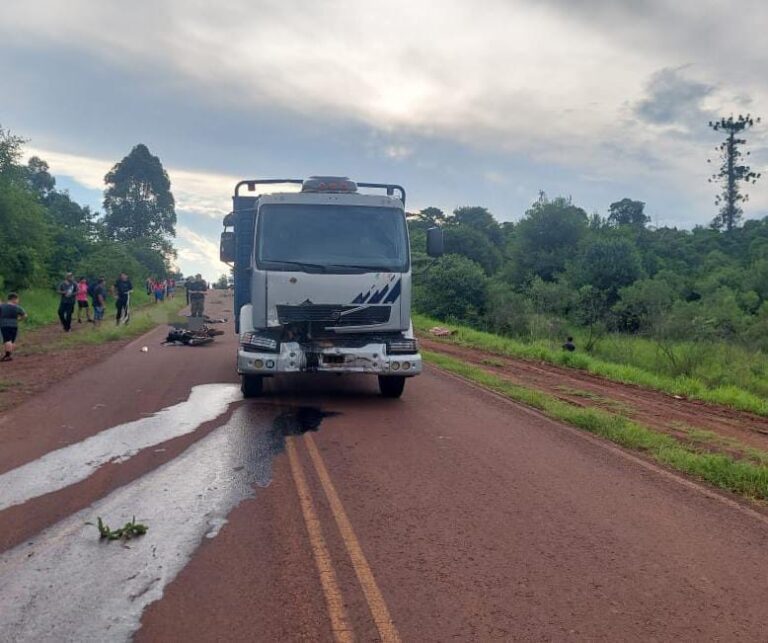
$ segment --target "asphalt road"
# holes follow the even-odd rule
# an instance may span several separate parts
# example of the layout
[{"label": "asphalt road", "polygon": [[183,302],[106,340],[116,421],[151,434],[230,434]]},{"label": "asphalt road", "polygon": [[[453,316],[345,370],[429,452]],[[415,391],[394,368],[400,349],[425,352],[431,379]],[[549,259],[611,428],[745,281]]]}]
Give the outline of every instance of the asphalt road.
[{"label": "asphalt road", "polygon": [[[143,641],[364,640],[765,640],[768,629],[768,522],[760,513],[662,470],[616,448],[432,369],[408,383],[402,400],[380,399],[373,379],[332,377],[274,380],[262,400],[241,401],[234,372],[234,336],[229,335],[206,347],[161,347],[162,328],[0,418],[0,641],[74,641],[139,639]],[[94,523],[99,516],[114,527],[134,517],[150,527],[146,536],[127,542],[100,542]]]}]

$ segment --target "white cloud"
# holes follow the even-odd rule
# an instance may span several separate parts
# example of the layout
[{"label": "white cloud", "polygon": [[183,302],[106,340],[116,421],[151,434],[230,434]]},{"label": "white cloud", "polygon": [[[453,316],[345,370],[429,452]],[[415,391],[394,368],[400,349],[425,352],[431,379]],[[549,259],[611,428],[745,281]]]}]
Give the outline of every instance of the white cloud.
[{"label": "white cloud", "polygon": [[[170,167],[166,168],[171,182],[171,188],[175,198],[177,210],[194,214],[204,215],[211,218],[220,219],[230,210],[232,193],[239,178],[222,174],[199,172]],[[53,174],[68,176],[89,189],[104,190],[104,177],[115,162],[101,159],[27,146],[25,150],[27,156],[36,155],[47,161]]]},{"label": "white cloud", "polygon": [[[669,192],[683,190],[695,204],[711,204],[711,190],[706,183],[706,123],[684,140],[670,136],[670,127],[640,121],[630,107],[648,99],[649,83],[660,70],[685,66],[687,81],[712,87],[701,107],[726,113],[750,102],[768,105],[768,88],[762,80],[768,52],[763,32],[768,15],[768,4],[745,0],[739,12],[730,12],[728,1],[619,3],[597,0],[581,2],[488,0],[474,4],[456,0],[414,3],[410,0],[388,0],[375,6],[350,0],[319,3],[295,0],[232,0],[223,8],[198,0],[137,0],[129,5],[89,0],[40,0],[36,3],[4,0],[0,39],[30,46],[49,45],[85,51],[107,64],[146,72],[147,81],[190,90],[201,102],[256,109],[264,105],[284,110],[287,115],[367,125],[391,141],[377,151],[390,159],[420,163],[408,139],[433,136],[494,153],[525,155],[537,161],[575,168],[584,180],[663,184]],[[179,206],[217,218],[226,210],[233,178],[216,175],[171,171]],[[768,204],[768,188],[755,187],[752,205]],[[756,132],[750,140],[768,147],[768,136]],[[93,168],[72,163],[95,183]],[[729,22],[720,20],[727,10]]]},{"label": "white cloud", "polygon": [[188,274],[201,273],[209,280],[215,280],[219,275],[229,272],[229,266],[219,261],[219,249],[216,243],[185,226],[179,225],[177,229],[176,245],[181,269]]}]

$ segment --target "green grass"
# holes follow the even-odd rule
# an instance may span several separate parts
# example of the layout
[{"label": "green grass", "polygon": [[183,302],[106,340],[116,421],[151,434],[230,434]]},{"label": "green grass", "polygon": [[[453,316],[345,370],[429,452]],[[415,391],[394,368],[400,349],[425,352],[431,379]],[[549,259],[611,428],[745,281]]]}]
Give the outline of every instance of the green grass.
[{"label": "green grass", "polygon": [[[672,375],[636,365],[645,363],[639,357],[632,363],[626,363],[629,354],[644,354],[650,351],[651,341],[637,338],[611,338],[615,345],[625,341],[623,357],[606,342],[601,342],[594,354],[580,352],[568,353],[552,342],[543,340],[527,342],[452,324],[448,324],[420,315],[415,315],[413,321],[416,329],[425,332],[436,324],[458,331],[449,338],[432,338],[439,341],[445,341],[502,355],[531,360],[538,360],[561,366],[579,369],[618,382],[636,385],[669,393],[722,405],[768,417],[768,385],[760,369],[753,365],[751,369],[761,374],[754,374],[749,388],[735,376],[744,372],[734,348],[710,347],[710,352],[718,356],[721,351],[731,350],[732,358],[719,366],[719,378],[706,377],[699,373],[692,375]],[[766,396],[760,392],[765,385]],[[611,357],[622,361],[610,361]]]},{"label": "green grass", "polygon": [[511,399],[537,409],[549,417],[562,421],[607,439],[625,448],[641,452],[660,463],[724,489],[752,498],[768,500],[768,466],[750,461],[737,459],[724,454],[707,452],[689,444],[682,444],[671,436],[653,430],[624,417],[601,409],[576,407],[563,402],[548,394],[511,383],[501,377],[442,354],[424,351],[423,355],[427,361],[445,370],[458,375]]},{"label": "green grass", "polygon": [[11,390],[15,388],[19,385],[19,381],[12,380],[0,379],[0,393],[7,390]]},{"label": "green grass", "polygon": [[[28,315],[28,319],[22,323],[22,328],[32,329],[58,322],[58,309],[60,298],[53,288],[33,288],[19,292],[20,304]],[[150,296],[143,290],[135,290],[131,295],[131,305],[135,309],[150,303]],[[114,298],[108,295],[106,307],[106,312],[114,311]],[[78,312],[75,308],[75,317]],[[4,301],[6,295],[2,295]]]},{"label": "green grass", "polygon": [[612,411],[621,415],[630,416],[634,413],[634,409],[630,405],[604,396],[593,392],[581,389],[576,389],[568,386],[560,385],[555,388],[568,396],[583,398],[601,406],[607,407]]},{"label": "green grass", "polygon": [[75,332],[68,334],[62,333],[55,341],[42,344],[27,340],[26,331],[49,324],[58,324],[57,312],[59,297],[52,291],[41,289],[32,289],[20,293],[20,303],[30,317],[20,324],[21,332],[20,350],[25,353],[44,353],[59,349],[65,349],[83,345],[93,345],[135,337],[147,332],[157,325],[176,320],[178,311],[186,305],[184,297],[177,297],[157,305],[148,303],[152,300],[144,292],[133,292],[131,300],[131,320],[128,325],[114,326],[114,299],[108,298],[104,321],[97,327],[89,324]]},{"label": "green grass", "polygon": [[685,433],[687,439],[693,443],[699,445],[721,449],[726,449],[737,452],[743,457],[752,460],[761,465],[768,465],[768,452],[745,445],[736,439],[720,435],[715,432],[685,425],[675,421],[672,426]]},{"label": "green grass", "polygon": [[177,316],[178,311],[186,305],[184,299],[178,297],[173,300],[167,301],[157,305],[148,305],[138,310],[134,308],[131,314],[130,324],[115,326],[113,315],[108,317],[97,327],[90,326],[78,332],[62,334],[55,344],[49,344],[37,348],[33,345],[28,347],[27,352],[46,352],[60,348],[64,349],[84,345],[94,345],[131,338],[143,334],[158,325],[178,321]]}]

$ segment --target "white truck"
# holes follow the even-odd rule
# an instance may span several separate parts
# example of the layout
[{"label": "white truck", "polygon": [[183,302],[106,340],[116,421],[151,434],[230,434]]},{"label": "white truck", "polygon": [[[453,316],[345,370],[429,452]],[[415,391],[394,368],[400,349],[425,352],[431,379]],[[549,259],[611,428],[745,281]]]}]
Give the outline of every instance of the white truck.
[{"label": "white truck", "polygon": [[[225,217],[220,249],[221,260],[233,264],[235,329],[240,339],[236,362],[244,397],[262,395],[264,378],[289,373],[353,373],[377,375],[381,394],[386,397],[400,397],[407,378],[421,373],[422,364],[411,320],[411,258],[405,212],[405,190],[399,185],[354,182],[345,177],[311,177],[307,179],[261,179],[240,181],[235,188],[232,212]],[[427,232],[427,253],[435,258],[443,253],[442,231],[434,227]],[[300,186],[300,191],[281,191],[253,194],[265,186],[284,186],[292,184]]]}]

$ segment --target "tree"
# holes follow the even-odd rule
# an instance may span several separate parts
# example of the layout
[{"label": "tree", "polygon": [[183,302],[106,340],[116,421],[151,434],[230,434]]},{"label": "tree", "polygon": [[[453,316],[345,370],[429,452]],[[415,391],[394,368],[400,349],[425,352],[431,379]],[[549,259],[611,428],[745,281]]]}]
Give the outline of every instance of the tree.
[{"label": "tree", "polygon": [[145,145],[137,144],[130,153],[112,168],[105,177],[106,190],[103,204],[105,210],[104,223],[106,232],[111,238],[122,241],[148,239],[155,248],[163,250],[167,254],[171,252],[170,237],[175,237],[176,211],[169,178],[158,157],[152,155]]},{"label": "tree", "polygon": [[624,198],[619,201],[610,204],[609,211],[608,221],[611,225],[618,226],[630,226],[640,228],[644,227],[650,220],[650,217],[646,215],[644,211],[645,203],[627,198]]},{"label": "tree", "polygon": [[15,178],[19,170],[18,161],[21,155],[21,147],[25,142],[24,138],[11,134],[9,130],[5,130],[0,125],[0,176],[8,179]]},{"label": "tree", "polygon": [[419,311],[443,319],[453,319],[466,322],[477,322],[484,311],[487,295],[488,280],[481,267],[471,260],[459,255],[448,255],[438,260],[432,268],[419,278],[419,282],[416,288],[416,306]]},{"label": "tree", "polygon": [[49,172],[50,168],[47,162],[34,155],[27,161],[26,176],[27,182],[30,188],[40,199],[44,199],[55,190],[55,179]]},{"label": "tree", "polygon": [[413,217],[421,224],[421,227],[426,228],[443,225],[445,223],[446,217],[445,213],[440,209],[434,206],[430,206],[423,209]]},{"label": "tree", "polygon": [[229,282],[229,278],[227,274],[221,274],[216,282],[214,287],[218,289],[227,289]]},{"label": "tree", "polygon": [[465,226],[475,230],[482,234],[495,245],[500,246],[503,241],[503,235],[501,227],[496,221],[493,216],[486,208],[478,206],[463,206],[455,209],[452,218],[448,221],[452,225]]},{"label": "tree", "polygon": [[[755,172],[747,165],[742,160],[745,155],[740,151],[740,146],[746,144],[746,139],[738,137],[740,133],[760,122],[760,118],[753,119],[748,113],[746,116],[739,115],[736,119],[732,116],[715,121],[710,121],[709,126],[716,132],[722,131],[727,133],[726,139],[715,150],[719,152],[721,164],[717,172],[708,181],[722,184],[722,192],[716,197],[715,204],[721,207],[720,211],[713,221],[712,226],[716,229],[730,231],[736,227],[743,212],[740,204],[748,200],[748,195],[741,192],[740,183],[753,184],[761,177],[760,173]],[[751,153],[746,152],[746,157]]]},{"label": "tree", "polygon": [[616,301],[618,289],[630,285],[640,277],[642,272],[640,257],[634,245],[629,240],[622,238],[599,238],[591,241],[584,248],[573,268],[577,278],[577,285],[591,285],[606,294],[609,303]]},{"label": "tree", "polygon": [[501,264],[502,259],[500,251],[483,233],[466,225],[454,225],[446,228],[444,232],[446,254],[457,254],[462,255],[480,264],[488,275],[493,274]]},{"label": "tree", "polygon": [[515,226],[512,240],[510,244],[512,258],[511,279],[518,282],[528,277],[537,275],[546,281],[553,281],[558,273],[565,269],[566,262],[576,254],[579,243],[587,232],[588,218],[584,210],[572,204],[570,200],[560,197],[550,201],[543,194],[526,213],[525,217]]}]

